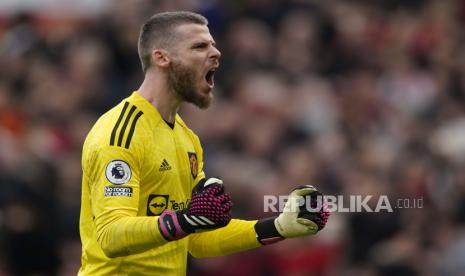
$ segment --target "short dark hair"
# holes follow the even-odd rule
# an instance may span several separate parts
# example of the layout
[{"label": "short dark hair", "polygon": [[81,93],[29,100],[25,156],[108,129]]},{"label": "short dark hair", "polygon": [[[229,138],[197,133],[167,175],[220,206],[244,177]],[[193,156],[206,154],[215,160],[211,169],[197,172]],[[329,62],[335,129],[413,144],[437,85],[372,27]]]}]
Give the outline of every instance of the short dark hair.
[{"label": "short dark hair", "polygon": [[208,20],[203,16],[196,13],[185,11],[175,11],[171,12],[167,12],[159,13],[154,15],[142,25],[140,32],[138,43],[138,52],[144,74],[151,65],[151,57],[153,49],[158,48],[168,48],[172,46],[175,41],[174,29],[179,25],[193,23],[193,24],[208,25]]}]

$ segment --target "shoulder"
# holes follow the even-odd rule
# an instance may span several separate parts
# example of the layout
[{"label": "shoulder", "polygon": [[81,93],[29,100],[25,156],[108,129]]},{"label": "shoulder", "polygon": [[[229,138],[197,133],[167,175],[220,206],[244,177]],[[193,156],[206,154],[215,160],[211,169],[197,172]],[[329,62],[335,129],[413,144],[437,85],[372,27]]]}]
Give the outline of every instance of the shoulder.
[{"label": "shoulder", "polygon": [[180,116],[178,113],[176,116],[176,124],[180,126],[184,131],[188,133],[188,135],[192,137],[195,140],[199,140],[198,136],[195,134],[193,130],[189,128]]},{"label": "shoulder", "polygon": [[93,145],[93,148],[116,147],[129,150],[132,148],[137,147],[149,132],[147,130],[149,127],[144,118],[144,113],[138,106],[127,99],[126,99],[108,111],[99,118],[87,136],[85,144]]},{"label": "shoulder", "polygon": [[179,114],[176,114],[175,120],[177,124],[183,128],[190,130],[187,126],[183,120],[180,116]]},{"label": "shoulder", "polygon": [[195,148],[196,148],[196,151],[200,152],[204,151],[202,149],[201,142],[198,136],[195,134],[193,130],[192,130],[188,127],[187,126],[179,115],[176,115],[176,123],[181,127],[182,127],[187,134],[190,138],[193,143]]},{"label": "shoulder", "polygon": [[113,116],[111,116],[111,125],[110,123],[111,133],[109,128],[106,130],[110,132],[109,143],[110,146],[124,147],[128,150],[133,140],[133,139],[136,128],[138,125],[144,125],[139,123],[143,115],[143,111],[134,104],[127,100],[125,100],[119,105],[117,109],[113,111]]},{"label": "shoulder", "polygon": [[175,118],[176,124],[178,125],[186,131],[195,135],[195,134],[187,125],[180,116],[178,113]]}]

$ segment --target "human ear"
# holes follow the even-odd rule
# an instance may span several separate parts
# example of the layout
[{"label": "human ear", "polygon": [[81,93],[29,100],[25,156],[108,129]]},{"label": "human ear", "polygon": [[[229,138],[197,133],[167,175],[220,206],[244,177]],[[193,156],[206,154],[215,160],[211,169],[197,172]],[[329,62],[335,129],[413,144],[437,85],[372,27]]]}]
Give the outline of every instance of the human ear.
[{"label": "human ear", "polygon": [[154,49],[152,52],[152,56],[153,64],[160,67],[168,67],[170,62],[170,58],[167,51],[166,51],[162,49]]}]

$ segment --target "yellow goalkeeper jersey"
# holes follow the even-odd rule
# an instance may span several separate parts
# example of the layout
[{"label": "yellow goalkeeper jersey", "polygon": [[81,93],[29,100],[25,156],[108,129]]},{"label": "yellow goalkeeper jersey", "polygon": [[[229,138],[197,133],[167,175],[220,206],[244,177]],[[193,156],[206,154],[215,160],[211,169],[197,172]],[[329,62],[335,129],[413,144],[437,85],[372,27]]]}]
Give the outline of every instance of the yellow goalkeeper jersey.
[{"label": "yellow goalkeeper jersey", "polygon": [[192,189],[200,179],[204,178],[202,148],[198,137],[189,129],[177,114],[173,129],[164,121],[154,106],[136,92],[100,117],[88,135],[83,147],[82,162],[83,173],[80,230],[82,245],[82,264],[78,275],[184,275],[186,271],[187,255],[189,251],[194,257],[205,257],[225,255],[261,246],[253,229],[256,221],[232,220],[226,227],[211,231],[189,235],[185,238],[170,242],[166,241],[159,232],[157,221],[160,214],[166,209],[177,211],[188,206]]}]

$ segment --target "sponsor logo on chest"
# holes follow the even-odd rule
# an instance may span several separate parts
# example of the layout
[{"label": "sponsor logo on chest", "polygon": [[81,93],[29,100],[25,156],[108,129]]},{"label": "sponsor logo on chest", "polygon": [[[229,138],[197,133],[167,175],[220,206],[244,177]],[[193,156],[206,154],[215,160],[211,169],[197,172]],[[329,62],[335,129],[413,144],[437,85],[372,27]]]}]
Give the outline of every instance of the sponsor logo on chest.
[{"label": "sponsor logo on chest", "polygon": [[183,209],[186,208],[190,201],[190,199],[186,199],[185,201],[180,200],[180,201],[169,199],[169,195],[163,194],[152,194],[148,196],[147,207],[147,216],[156,216],[161,214],[164,210],[169,209],[174,211],[178,211]]}]

